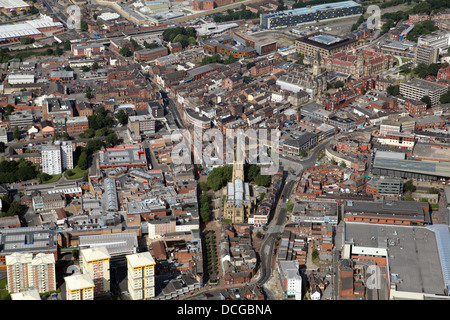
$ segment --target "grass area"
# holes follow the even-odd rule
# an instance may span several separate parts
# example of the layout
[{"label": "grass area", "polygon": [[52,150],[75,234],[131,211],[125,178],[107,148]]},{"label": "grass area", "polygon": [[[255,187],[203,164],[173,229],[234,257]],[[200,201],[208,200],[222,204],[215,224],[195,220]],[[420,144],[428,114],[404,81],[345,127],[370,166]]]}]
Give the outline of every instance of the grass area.
[{"label": "grass area", "polygon": [[45,184],[57,182],[61,177],[63,175],[59,174],[56,174],[58,175],[52,175],[52,178],[48,180],[42,181],[42,184]]},{"label": "grass area", "polygon": [[0,300],[11,300],[11,297],[9,291],[6,289],[7,285],[7,280],[6,278],[0,281]]},{"label": "grass area", "polygon": [[[75,168],[68,170],[66,170],[65,174],[65,178],[72,180],[76,179],[83,178],[84,174],[87,172],[87,169],[85,170],[80,169],[77,165]],[[67,174],[71,172],[74,173],[71,175]]]}]

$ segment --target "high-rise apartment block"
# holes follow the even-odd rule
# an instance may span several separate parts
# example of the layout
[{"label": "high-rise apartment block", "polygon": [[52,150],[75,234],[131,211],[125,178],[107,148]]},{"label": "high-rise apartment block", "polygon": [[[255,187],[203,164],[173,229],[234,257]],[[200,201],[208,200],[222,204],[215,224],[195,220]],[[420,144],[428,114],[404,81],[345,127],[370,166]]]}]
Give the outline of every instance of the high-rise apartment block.
[{"label": "high-rise apartment block", "polygon": [[66,300],[94,300],[94,290],[95,286],[94,282],[89,274],[81,274],[77,273],[67,277],[65,277],[66,291]]},{"label": "high-rise apartment block", "polygon": [[92,248],[86,249],[81,250],[81,268],[83,273],[86,274],[86,273],[90,275],[95,285],[94,294],[99,295],[106,293],[110,291],[110,261],[111,257],[106,247],[96,247]]},{"label": "high-rise apartment block", "polygon": [[16,252],[6,257],[8,288],[9,293],[15,293],[30,289],[35,289],[42,293],[56,290],[55,263],[55,257],[51,254],[40,253],[34,256],[30,253],[24,253]]},{"label": "high-rise apartment block", "polygon": [[49,145],[42,148],[41,155],[41,163],[43,172],[51,175],[60,174],[65,170],[74,168],[73,159],[73,145],[71,141],[56,141],[54,146]]},{"label": "high-rise apartment block", "polygon": [[153,258],[149,252],[143,252],[141,253],[132,254],[126,256],[127,260],[128,284],[128,290],[133,300],[146,300],[154,298],[155,294],[154,283],[154,279],[155,271],[154,273],[155,262]]},{"label": "high-rise apartment block", "polygon": [[61,150],[59,146],[43,146],[41,153],[41,158],[42,172],[51,175],[62,174],[62,169]]},{"label": "high-rise apartment block", "polygon": [[73,169],[74,166],[73,161],[73,145],[71,141],[62,141],[57,143],[59,144],[61,149],[62,169],[65,170],[69,169]]}]

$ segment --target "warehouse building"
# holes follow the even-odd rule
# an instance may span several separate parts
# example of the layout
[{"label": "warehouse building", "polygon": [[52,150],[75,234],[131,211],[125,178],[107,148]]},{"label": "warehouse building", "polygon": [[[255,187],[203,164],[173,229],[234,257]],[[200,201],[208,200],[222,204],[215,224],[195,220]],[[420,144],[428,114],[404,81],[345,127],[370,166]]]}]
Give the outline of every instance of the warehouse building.
[{"label": "warehouse building", "polygon": [[264,13],[260,15],[260,26],[265,29],[281,28],[319,21],[355,16],[363,14],[363,6],[353,1],[343,1],[345,2],[329,3],[308,7],[274,12]]}]

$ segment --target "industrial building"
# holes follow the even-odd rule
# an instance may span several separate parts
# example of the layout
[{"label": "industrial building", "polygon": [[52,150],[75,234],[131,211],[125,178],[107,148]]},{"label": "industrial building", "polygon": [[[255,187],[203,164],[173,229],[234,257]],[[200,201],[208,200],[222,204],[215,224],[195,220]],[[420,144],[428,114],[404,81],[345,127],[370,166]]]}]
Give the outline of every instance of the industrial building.
[{"label": "industrial building", "polygon": [[336,19],[346,17],[354,16],[363,14],[363,6],[353,1],[343,1],[345,2],[330,3],[295,9],[275,12],[262,13],[260,17],[260,26],[265,29],[281,28],[291,26],[307,23],[318,22],[324,20]]}]

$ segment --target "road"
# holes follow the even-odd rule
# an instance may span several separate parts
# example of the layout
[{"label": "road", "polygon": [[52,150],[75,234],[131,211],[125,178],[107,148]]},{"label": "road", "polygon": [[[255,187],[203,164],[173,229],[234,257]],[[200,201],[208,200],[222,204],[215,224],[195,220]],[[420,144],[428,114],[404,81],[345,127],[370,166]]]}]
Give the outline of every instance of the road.
[{"label": "road", "polygon": [[160,91],[160,92],[162,96],[165,103],[166,108],[168,109],[173,116],[176,122],[177,126],[181,129],[185,129],[186,128],[184,124],[181,116],[174,102],[173,101],[165,91],[161,90]]}]

